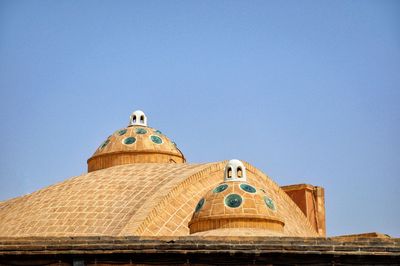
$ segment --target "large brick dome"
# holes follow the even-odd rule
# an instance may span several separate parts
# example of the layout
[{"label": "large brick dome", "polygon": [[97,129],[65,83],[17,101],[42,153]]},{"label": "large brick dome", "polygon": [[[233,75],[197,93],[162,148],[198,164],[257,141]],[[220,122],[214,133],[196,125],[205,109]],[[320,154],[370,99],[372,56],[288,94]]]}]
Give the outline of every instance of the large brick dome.
[{"label": "large brick dome", "polygon": [[[202,164],[142,163],[135,163],[111,167],[68,179],[62,182],[27,195],[0,203],[0,237],[16,236],[64,236],[68,237],[79,236],[184,236],[190,234],[188,225],[198,202],[208,192],[219,185],[224,172],[227,161],[213,163]],[[282,217],[285,223],[283,231],[278,234],[285,236],[318,236],[303,213],[284,191],[266,175],[249,164],[245,164],[247,171],[247,181],[256,188],[268,188],[269,197],[273,199],[276,206],[276,217]],[[265,229],[261,232],[254,229],[252,234],[265,235]],[[228,230],[221,233],[232,234],[238,230]]]},{"label": "large brick dome", "polygon": [[308,218],[287,193],[266,175],[251,165],[237,160],[198,164],[187,164],[183,155],[172,141],[159,131],[147,126],[147,118],[143,112],[137,111],[131,115],[129,125],[113,133],[96,151],[88,161],[89,173],[74,177],[27,195],[0,203],[0,237],[62,236],[66,237],[81,236],[186,236],[190,233],[212,235],[255,235],[306,236],[313,237],[318,236],[318,231],[313,227]]}]

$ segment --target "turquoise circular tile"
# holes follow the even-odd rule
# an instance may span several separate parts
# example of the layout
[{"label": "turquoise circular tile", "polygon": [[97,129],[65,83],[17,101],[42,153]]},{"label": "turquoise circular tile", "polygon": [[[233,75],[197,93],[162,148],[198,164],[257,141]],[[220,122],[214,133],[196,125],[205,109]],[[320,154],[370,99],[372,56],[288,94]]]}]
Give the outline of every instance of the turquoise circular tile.
[{"label": "turquoise circular tile", "polygon": [[143,128],[137,128],[136,131],[137,134],[146,134],[147,132],[147,130]]},{"label": "turquoise circular tile", "polygon": [[268,208],[270,208],[272,210],[276,210],[276,208],[273,200],[270,198],[266,196],[264,196],[264,201]]},{"label": "turquoise circular tile", "polygon": [[153,135],[151,135],[150,138],[151,139],[153,143],[158,144],[162,144],[163,141],[162,140],[160,137]]},{"label": "turquoise circular tile", "polygon": [[240,206],[241,205],[243,200],[241,196],[237,194],[229,194],[225,199],[225,205],[232,208],[236,208]]},{"label": "turquoise circular tile", "polygon": [[127,131],[127,129],[123,129],[121,130],[120,130],[116,133],[120,136],[124,135]]},{"label": "turquoise circular tile", "polygon": [[109,143],[110,141],[108,138],[107,140],[103,142],[100,146],[100,150],[101,149],[105,148]]},{"label": "turquoise circular tile", "polygon": [[244,191],[250,193],[256,193],[256,189],[252,186],[248,184],[242,183],[241,185],[240,183],[240,188]]},{"label": "turquoise circular tile", "polygon": [[125,138],[123,141],[124,144],[129,145],[130,145],[136,142],[136,138],[132,137],[127,137],[129,138]]},{"label": "turquoise circular tile", "polygon": [[198,203],[195,208],[195,212],[199,212],[203,206],[205,202],[205,200],[203,197]]},{"label": "turquoise circular tile", "polygon": [[215,188],[214,187],[213,193],[218,193],[222,192],[228,188],[228,185],[226,184],[222,184],[220,185]]}]

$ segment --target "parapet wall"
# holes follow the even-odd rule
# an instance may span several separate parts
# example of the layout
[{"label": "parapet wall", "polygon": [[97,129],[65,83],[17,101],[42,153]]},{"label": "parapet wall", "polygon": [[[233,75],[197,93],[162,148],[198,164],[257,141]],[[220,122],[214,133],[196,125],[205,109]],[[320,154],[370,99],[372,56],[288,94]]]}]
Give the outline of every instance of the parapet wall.
[{"label": "parapet wall", "polygon": [[293,200],[306,216],[313,227],[320,236],[326,236],[326,231],[325,208],[325,197],[324,188],[307,184],[298,184],[294,185],[284,186],[281,187],[290,197]]}]

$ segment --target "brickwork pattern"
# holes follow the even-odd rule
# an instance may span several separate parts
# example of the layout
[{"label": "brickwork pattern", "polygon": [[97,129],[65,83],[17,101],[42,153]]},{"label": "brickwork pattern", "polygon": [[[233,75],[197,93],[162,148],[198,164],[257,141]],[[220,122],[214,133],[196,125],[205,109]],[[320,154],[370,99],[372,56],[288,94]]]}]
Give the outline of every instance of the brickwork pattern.
[{"label": "brickwork pattern", "polygon": [[[117,235],[134,216],[136,221],[145,218],[146,214],[169,190],[171,181],[176,182],[202,169],[208,165],[184,164],[132,164],[109,168],[69,179],[63,182],[38,191],[28,195],[7,201],[0,205],[0,236],[58,236]],[[131,236],[134,232],[128,232]],[[146,208],[142,207],[146,204]]]},{"label": "brickwork pattern", "polygon": [[[149,236],[183,236],[189,234],[188,224],[198,201],[210,190],[220,183],[223,176],[223,170],[226,162],[204,164],[153,164],[149,163],[122,165],[92,172],[81,176],[75,177],[25,196],[6,201],[0,204],[0,236],[99,236],[103,235],[116,236],[130,236],[134,235]],[[246,163],[248,181],[256,187],[265,187],[277,206],[277,214],[285,220],[285,226],[282,235],[291,236],[318,236],[299,208],[277,184],[260,171]]]},{"label": "brickwork pattern", "polygon": [[[284,224],[282,217],[279,217],[279,213],[275,210],[270,209],[265,202],[263,197],[270,197],[266,192],[268,188],[254,188],[256,193],[249,193],[240,188],[241,184],[251,184],[243,182],[226,182],[222,183],[228,187],[225,190],[217,193],[212,190],[210,191],[203,197],[204,201],[204,205],[199,211],[194,213],[189,225],[191,233],[213,229],[224,228],[235,228],[239,227],[252,228],[262,228],[277,231],[282,231]],[[242,202],[239,207],[233,208],[230,207],[225,204],[225,198],[232,194],[238,195],[242,198]]]},{"label": "brickwork pattern", "polygon": [[[163,200],[159,202],[140,225],[137,223],[131,227],[128,225],[120,234],[125,235],[135,230],[135,235],[152,236],[180,236],[190,234],[188,225],[198,202],[205,194],[220,184],[223,179],[224,168],[227,161],[215,163],[185,179],[185,181],[174,187]],[[257,188],[265,188],[267,193],[274,201],[277,207],[276,216],[281,217],[285,222],[285,226],[282,234],[288,236],[317,236],[316,232],[300,209],[280,187],[271,179],[259,170],[247,163],[245,163],[247,171],[247,181]]]},{"label": "brickwork pattern", "polygon": [[[88,161],[88,170],[89,172],[117,165],[135,163],[165,163],[170,162],[181,163],[186,161],[183,154],[169,138],[154,128],[142,126],[131,126],[129,127],[118,130],[107,138],[99,147]],[[152,135],[158,137],[163,141],[159,145],[151,140]],[[124,140],[132,137],[135,139],[134,143],[128,145],[124,144]]]}]

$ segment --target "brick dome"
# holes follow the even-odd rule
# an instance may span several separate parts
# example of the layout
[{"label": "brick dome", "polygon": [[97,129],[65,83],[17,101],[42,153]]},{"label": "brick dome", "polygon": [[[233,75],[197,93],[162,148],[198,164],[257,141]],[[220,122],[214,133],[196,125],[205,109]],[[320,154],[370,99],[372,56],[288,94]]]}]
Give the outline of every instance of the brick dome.
[{"label": "brick dome", "polygon": [[[126,164],[92,172],[74,177],[27,195],[0,203],[0,237],[63,236],[67,237],[82,236],[184,236],[190,234],[188,225],[198,202],[205,196],[204,210],[208,209],[207,204],[212,202],[207,192],[211,193],[221,182],[226,161],[202,164],[144,163]],[[282,189],[266,175],[246,162],[248,183],[258,190],[255,196],[241,191],[240,184],[245,182],[225,182],[230,185],[226,190],[219,193],[223,202],[224,194],[239,193],[244,199],[243,207],[234,210],[243,210],[243,216],[250,215],[251,202],[255,202],[257,211],[261,218],[283,220],[285,224],[283,231],[260,228],[230,228],[233,230],[218,229],[199,232],[194,234],[215,235],[253,235],[264,236],[269,235],[318,237],[318,233],[312,227],[303,213]],[[269,197],[274,201],[276,211],[270,211],[263,201],[261,188],[265,190]],[[220,200],[215,196],[209,216],[212,216]]]},{"label": "brick dome", "polygon": [[186,236],[190,234],[216,235],[261,236],[273,235],[286,236],[306,236],[315,237],[319,234],[301,210],[285,191],[266,175],[251,165],[237,160],[199,164],[185,163],[185,157],[172,141],[159,131],[148,126],[146,115],[141,111],[135,111],[130,117],[128,126],[116,131],[104,141],[88,161],[89,173],[74,177],[27,195],[0,203],[0,237],[27,237],[44,236],[48,237],[101,236]]},{"label": "brick dome", "polygon": [[[269,236],[273,231],[278,235],[283,232],[284,224],[284,220],[277,211],[278,205],[271,196],[272,193],[268,193],[268,187],[256,187],[246,181],[246,170],[243,164],[237,160],[230,160],[226,166],[224,171],[225,173],[224,182],[218,185],[201,198],[196,207],[189,225],[191,234],[201,232],[212,230],[218,230],[230,228],[243,229],[257,230],[258,234],[264,230],[268,231]],[[237,169],[241,170],[237,176]]]},{"label": "brick dome", "polygon": [[89,172],[118,165],[134,163],[183,163],[186,161],[182,152],[177,148],[176,144],[172,141],[160,131],[147,126],[147,118],[142,111],[136,111],[131,115],[129,125],[125,128],[119,129],[107,138],[98,148],[88,161],[88,170]]}]

